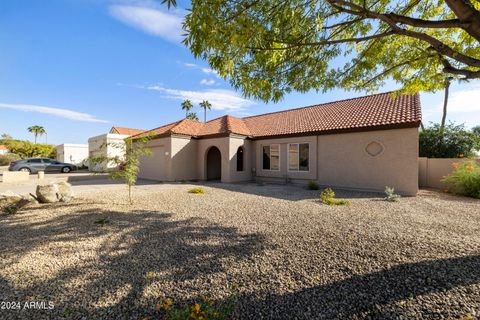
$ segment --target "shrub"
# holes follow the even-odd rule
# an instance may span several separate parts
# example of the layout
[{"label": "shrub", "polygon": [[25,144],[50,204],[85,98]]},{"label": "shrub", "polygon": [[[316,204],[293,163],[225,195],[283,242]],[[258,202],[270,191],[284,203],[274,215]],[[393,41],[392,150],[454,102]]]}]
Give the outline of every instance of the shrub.
[{"label": "shrub", "polygon": [[0,166],[7,166],[12,162],[16,160],[19,160],[20,158],[19,156],[15,154],[9,153],[10,154],[0,155]]},{"label": "shrub", "polygon": [[350,201],[345,199],[337,199],[336,200],[334,191],[330,188],[326,188],[321,192],[320,197],[323,204],[334,206],[339,205],[345,205],[350,204]]},{"label": "shrub", "polygon": [[3,210],[5,213],[10,215],[17,214],[19,210],[19,209],[16,205],[12,205],[10,206],[4,207]]},{"label": "shrub", "polygon": [[393,187],[390,187],[386,186],[384,191],[386,195],[385,200],[390,202],[394,202],[398,201],[401,196],[395,193]]},{"label": "shrub", "polygon": [[309,190],[319,190],[319,185],[316,181],[312,180],[308,182],[308,186],[307,186]]},{"label": "shrub", "polygon": [[457,194],[471,197],[480,198],[480,165],[475,161],[466,161],[461,163],[453,163],[454,171],[449,175],[445,177],[441,180],[445,182],[453,193]]},{"label": "shrub", "polygon": [[103,226],[108,223],[111,222],[106,218],[101,218],[97,220],[94,223],[98,225]]},{"label": "shrub", "polygon": [[54,145],[37,143],[37,144],[28,141],[12,140],[4,140],[4,143],[12,153],[14,153],[21,158],[39,157],[50,158],[56,158],[56,150]]},{"label": "shrub", "polygon": [[205,192],[203,188],[199,187],[194,187],[196,188],[193,188],[189,190],[188,189],[188,193],[199,194],[204,194]]},{"label": "shrub", "polygon": [[465,129],[464,125],[457,125],[450,123],[443,128],[443,131],[439,124],[435,124],[428,128],[421,130],[419,136],[419,157],[442,158],[455,158],[470,157],[475,155],[475,150],[480,149],[480,136]]},{"label": "shrub", "polygon": [[180,307],[174,307],[172,298],[167,298],[155,306],[158,311],[164,310],[166,314],[166,319],[173,320],[195,319],[224,320],[231,319],[231,318],[237,299],[236,295],[232,295],[225,301],[221,303],[215,303],[213,300],[205,299],[200,303],[194,303],[193,305]]}]

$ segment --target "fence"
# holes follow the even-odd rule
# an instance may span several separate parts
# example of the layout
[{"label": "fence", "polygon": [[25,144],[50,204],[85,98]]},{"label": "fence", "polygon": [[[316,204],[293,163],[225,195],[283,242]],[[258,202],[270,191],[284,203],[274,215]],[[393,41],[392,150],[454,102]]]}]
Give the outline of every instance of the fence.
[{"label": "fence", "polygon": [[[453,158],[433,158],[419,157],[419,187],[427,187],[441,189],[445,189],[447,186],[440,180],[445,176],[449,174],[453,171],[453,163],[457,163],[465,161],[467,159]],[[475,160],[480,163],[480,158]]]}]

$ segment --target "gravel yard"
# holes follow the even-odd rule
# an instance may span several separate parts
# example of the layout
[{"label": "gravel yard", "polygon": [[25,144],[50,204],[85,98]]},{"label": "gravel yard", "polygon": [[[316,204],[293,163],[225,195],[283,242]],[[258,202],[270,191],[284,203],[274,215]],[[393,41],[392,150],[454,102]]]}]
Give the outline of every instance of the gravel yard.
[{"label": "gravel yard", "polygon": [[[205,184],[205,194],[188,194],[193,185],[183,184],[137,186],[134,192],[135,204],[126,205],[126,190],[121,187],[102,191],[82,192],[74,203],[31,206],[18,215],[0,215],[0,302],[21,302],[21,310],[0,310],[0,319],[154,319],[161,319],[163,314],[154,307],[163,297],[172,297],[176,305],[184,305],[205,297],[220,301],[235,293],[239,296],[233,319],[409,319],[416,318],[439,319],[474,319],[480,317],[480,201],[423,190],[416,198],[403,198],[397,203],[384,202],[379,195],[338,191],[336,195],[352,200],[351,206],[329,207],[318,202],[319,191],[310,191],[291,186],[276,186]],[[24,302],[45,301],[46,310],[24,308]],[[54,303],[54,309],[48,309],[48,302]]]}]

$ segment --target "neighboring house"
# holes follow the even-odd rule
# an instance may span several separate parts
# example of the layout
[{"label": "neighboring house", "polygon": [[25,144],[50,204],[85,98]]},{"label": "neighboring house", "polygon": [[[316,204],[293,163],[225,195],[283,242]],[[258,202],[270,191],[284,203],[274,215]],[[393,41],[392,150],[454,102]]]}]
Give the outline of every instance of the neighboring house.
[{"label": "neighboring house", "polygon": [[203,180],[220,180],[224,182],[256,181],[303,183],[313,180],[324,186],[354,189],[382,191],[388,185],[404,195],[415,195],[418,189],[418,130],[421,120],[421,113],[419,95],[400,95],[394,98],[391,92],[249,117],[238,118],[227,115],[204,123],[185,119],[145,132],[154,137],[147,144],[154,153],[154,157],[142,157],[139,178],[168,181],[196,179]]},{"label": "neighboring house", "polygon": [[[117,157],[121,160],[124,156],[124,140],[132,135],[139,134],[145,130],[120,127],[113,126],[109,133],[89,138],[88,143],[88,149],[89,157],[94,158],[102,158],[109,159]],[[100,162],[89,162],[89,171],[100,172],[107,171],[115,168],[115,163],[106,161]]]},{"label": "neighboring house", "polygon": [[62,162],[74,164],[78,166],[86,165],[89,154],[88,148],[88,144],[62,144],[56,146],[56,160]]},{"label": "neighboring house", "polygon": [[0,145],[0,155],[3,155],[8,153],[9,152],[8,148],[4,145]]}]

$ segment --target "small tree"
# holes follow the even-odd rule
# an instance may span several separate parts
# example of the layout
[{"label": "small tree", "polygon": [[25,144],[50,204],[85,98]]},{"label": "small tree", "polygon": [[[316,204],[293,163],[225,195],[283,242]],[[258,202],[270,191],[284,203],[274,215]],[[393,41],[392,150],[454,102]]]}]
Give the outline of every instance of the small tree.
[{"label": "small tree", "polygon": [[450,123],[442,128],[441,124],[435,124],[427,128],[422,129],[419,136],[419,154],[421,157],[440,158],[450,158],[469,157],[474,155],[474,151],[480,149],[480,137],[477,135],[465,129],[464,125],[455,125],[454,123]]},{"label": "small tree", "polygon": [[152,138],[148,136],[138,138],[134,139],[129,137],[124,140],[124,143],[111,143],[107,144],[115,148],[124,151],[124,157],[112,157],[102,156],[90,157],[89,160],[92,163],[101,163],[114,164],[117,169],[109,173],[110,177],[115,178],[113,179],[119,178],[123,179],[128,189],[129,204],[133,204],[132,195],[132,187],[137,183],[140,161],[141,156],[152,156],[152,151],[144,145]]},{"label": "small tree", "polygon": [[476,134],[479,134],[480,136],[480,126],[476,126],[472,128],[472,132]]},{"label": "small tree", "polygon": [[3,133],[1,136],[1,139],[6,140],[11,140],[13,139],[11,135],[7,133]]},{"label": "small tree", "polygon": [[41,136],[46,133],[44,127],[36,125],[29,127],[28,130],[29,132],[34,134],[35,144],[37,143],[37,137],[40,136]]}]

